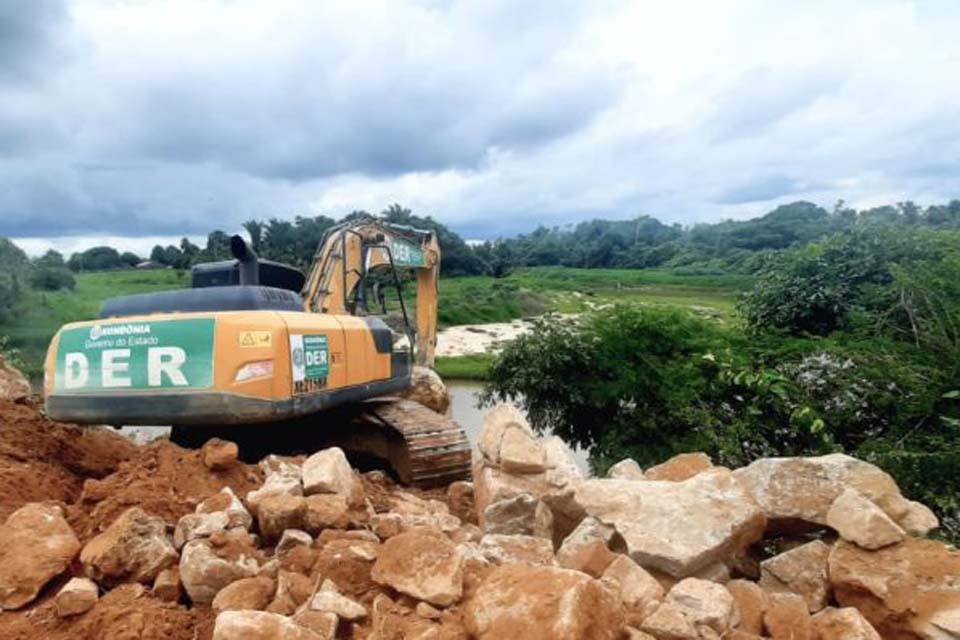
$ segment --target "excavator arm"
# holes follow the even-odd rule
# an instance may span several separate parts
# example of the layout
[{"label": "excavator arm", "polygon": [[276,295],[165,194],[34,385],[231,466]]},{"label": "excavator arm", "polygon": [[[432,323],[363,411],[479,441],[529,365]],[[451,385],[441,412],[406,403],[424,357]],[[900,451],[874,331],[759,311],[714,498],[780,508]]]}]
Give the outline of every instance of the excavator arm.
[{"label": "excavator arm", "polygon": [[[416,364],[433,366],[437,336],[437,308],[440,260],[439,244],[434,232],[391,223],[371,217],[362,217],[342,223],[329,230],[317,249],[302,292],[306,312],[363,315],[367,313],[366,280],[373,270],[382,267],[400,285],[398,270],[415,270],[417,285],[416,331],[414,340]],[[407,310],[401,296],[401,310],[407,320]]]}]

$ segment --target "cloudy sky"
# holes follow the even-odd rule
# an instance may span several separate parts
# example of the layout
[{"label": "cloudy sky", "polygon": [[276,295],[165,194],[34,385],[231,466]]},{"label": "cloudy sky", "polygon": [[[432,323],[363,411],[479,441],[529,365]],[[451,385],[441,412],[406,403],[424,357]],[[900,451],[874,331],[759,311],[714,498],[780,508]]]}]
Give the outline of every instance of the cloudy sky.
[{"label": "cloudy sky", "polygon": [[805,198],[828,206],[841,197],[857,207],[910,199],[926,205],[960,196],[960,4],[954,0],[703,0],[385,1],[191,0],[1,0],[0,5],[0,234],[14,237],[33,253],[49,246],[70,250],[104,239],[137,251],[182,235],[201,236],[215,227],[234,232],[245,219],[382,209],[394,201],[440,219],[469,238],[488,238],[594,217],[630,217],[642,213],[681,224],[756,215],[782,202]]}]

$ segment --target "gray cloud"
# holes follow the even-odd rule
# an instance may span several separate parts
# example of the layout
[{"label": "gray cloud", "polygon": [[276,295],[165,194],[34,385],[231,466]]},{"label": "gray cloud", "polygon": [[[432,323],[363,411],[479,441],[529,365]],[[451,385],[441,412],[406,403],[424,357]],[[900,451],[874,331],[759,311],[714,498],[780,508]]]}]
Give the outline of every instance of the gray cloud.
[{"label": "gray cloud", "polygon": [[623,217],[646,213],[681,223],[758,214],[786,200],[805,198],[828,204],[841,197],[854,205],[910,198],[930,202],[960,195],[960,89],[953,80],[960,44],[949,36],[960,11],[951,4],[917,6],[898,0],[856,0],[811,11],[789,5],[733,0],[727,12],[701,6],[709,30],[690,24],[688,8],[649,0],[494,2],[392,0],[380,3],[218,0],[22,2],[0,3],[0,234],[17,237],[197,235],[216,227],[234,230],[247,218],[346,212],[358,207],[376,211],[395,200],[443,220],[470,237],[489,237],[592,217]]},{"label": "gray cloud", "polygon": [[7,0],[0,4],[0,83],[18,83],[31,80],[42,74],[54,55],[58,52],[63,25],[67,17],[64,2],[60,0]]}]

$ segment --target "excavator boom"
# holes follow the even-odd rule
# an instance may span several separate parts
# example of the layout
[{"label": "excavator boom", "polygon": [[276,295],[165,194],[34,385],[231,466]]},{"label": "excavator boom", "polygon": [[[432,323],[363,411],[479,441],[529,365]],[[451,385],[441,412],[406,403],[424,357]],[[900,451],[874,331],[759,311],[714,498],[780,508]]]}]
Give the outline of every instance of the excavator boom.
[{"label": "excavator boom", "polygon": [[[339,314],[367,314],[365,294],[367,276],[379,267],[386,267],[398,281],[397,270],[416,270],[416,317],[415,350],[416,364],[433,367],[437,336],[437,308],[440,260],[439,246],[434,232],[390,223],[371,217],[365,217],[338,225],[327,232],[314,257],[303,291],[305,310],[309,312]],[[406,310],[401,299],[402,310],[406,321]]]}]

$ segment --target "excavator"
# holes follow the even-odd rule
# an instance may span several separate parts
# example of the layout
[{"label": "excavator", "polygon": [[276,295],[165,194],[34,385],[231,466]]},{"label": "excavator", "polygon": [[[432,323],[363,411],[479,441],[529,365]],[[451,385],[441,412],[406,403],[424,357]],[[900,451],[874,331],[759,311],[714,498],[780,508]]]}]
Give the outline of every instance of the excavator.
[{"label": "excavator", "polygon": [[[85,424],[136,425],[171,425],[173,440],[195,446],[213,435],[274,445],[292,437],[313,444],[338,445],[351,454],[383,461],[403,483],[421,486],[441,485],[470,476],[469,441],[458,423],[415,402],[397,397],[412,386],[412,365],[433,366],[436,341],[440,248],[435,233],[364,215],[339,224],[326,231],[307,274],[289,265],[261,259],[240,235],[229,240],[233,260],[197,264],[191,270],[191,288],[111,298],[104,302],[97,320],[68,323],[53,337],[45,361],[45,412],[55,420]],[[411,271],[416,275],[416,323],[412,325],[403,293],[404,278]],[[387,293],[396,291],[395,307],[388,311]]]}]

